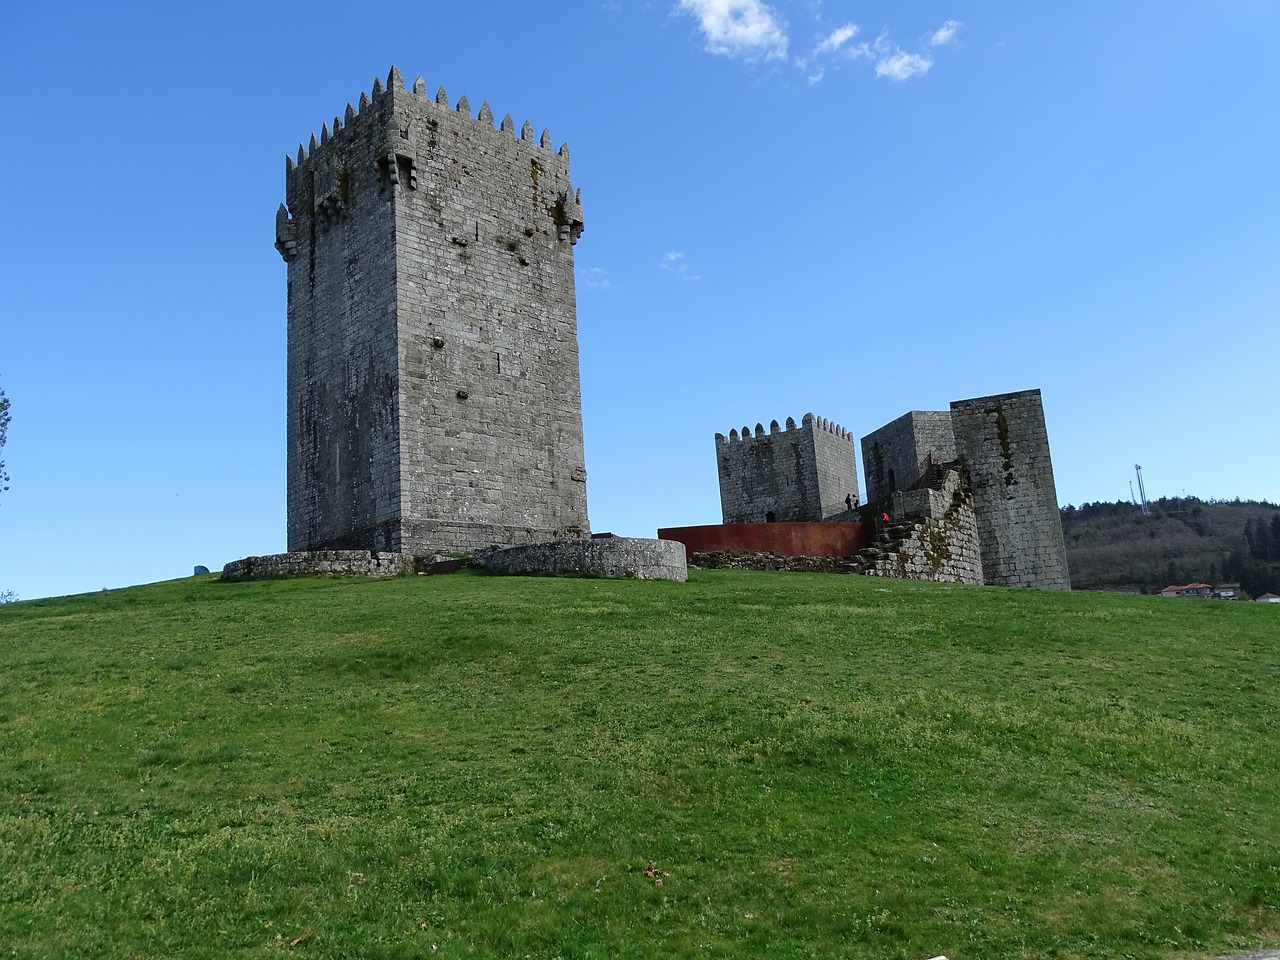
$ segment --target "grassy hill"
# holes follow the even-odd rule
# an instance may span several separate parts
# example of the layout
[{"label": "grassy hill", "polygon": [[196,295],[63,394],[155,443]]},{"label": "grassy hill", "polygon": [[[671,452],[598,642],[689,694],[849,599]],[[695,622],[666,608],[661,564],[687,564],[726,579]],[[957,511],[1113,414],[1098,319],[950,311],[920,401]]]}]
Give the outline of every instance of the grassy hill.
[{"label": "grassy hill", "polygon": [[1066,506],[1061,513],[1073,589],[1157,593],[1168,585],[1198,582],[1242,584],[1251,595],[1280,591],[1280,507],[1263,501],[1203,501],[1189,496],[1152,501],[1149,515],[1144,516],[1138,507],[1125,501]]},{"label": "grassy hill", "polygon": [[689,583],[458,577],[222,584],[205,577],[100,594],[0,606],[0,953],[15,957],[666,957],[1041,958],[1205,956],[1280,939],[1280,609],[1259,605],[969,587],[827,575],[694,570]]}]

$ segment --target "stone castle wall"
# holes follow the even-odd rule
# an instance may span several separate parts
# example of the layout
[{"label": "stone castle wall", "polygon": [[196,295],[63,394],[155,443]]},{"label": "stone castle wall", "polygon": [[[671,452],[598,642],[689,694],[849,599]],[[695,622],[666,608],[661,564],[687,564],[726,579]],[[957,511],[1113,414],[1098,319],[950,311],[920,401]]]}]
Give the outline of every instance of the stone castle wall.
[{"label": "stone castle wall", "polygon": [[851,435],[840,426],[806,413],[799,427],[792,418],[787,418],[785,429],[773,420],[768,431],[759,423],[754,431],[745,426],[740,437],[736,428],[727,436],[716,434],[715,441],[723,523],[743,523],[820,521],[849,516],[845,496],[858,497],[856,466]]},{"label": "stone castle wall", "polygon": [[960,470],[949,470],[938,489],[925,488],[891,495],[893,523],[874,545],[860,556],[860,572],[867,575],[980,585],[985,582],[979,540],[978,523],[973,496]]},{"label": "stone castle wall", "polygon": [[570,184],[567,144],[556,153],[546,130],[537,139],[527,121],[518,135],[509,116],[496,128],[487,102],[475,118],[465,96],[451,108],[443,89],[430,99],[421,79],[409,91],[394,68],[385,89],[380,82],[287,165],[286,204],[277,215],[277,245],[288,264],[288,549],[355,548],[423,554],[587,536],[587,517],[572,248],[583,228],[580,197]]},{"label": "stone castle wall", "polygon": [[921,466],[930,459],[948,463],[956,458],[956,448],[949,413],[941,411],[911,411],[863,438],[861,444],[868,502],[875,501],[909,485],[918,474]]},{"label": "stone castle wall", "polygon": [[979,521],[978,532],[984,576],[988,584],[1059,589],[1071,588],[1040,390],[1027,391],[953,402],[950,413],[958,451],[965,461]]},{"label": "stone castle wall", "polygon": [[[922,464],[963,460],[971,495],[974,525],[949,522],[946,536],[972,537],[981,558],[980,579],[970,582],[1051,589],[1069,589],[1069,578],[1040,391],[1033,390],[953,402],[949,411],[912,411],[861,439],[870,502],[888,498],[895,518],[924,515],[935,521],[938,513],[920,499],[935,496],[935,491],[907,489],[919,479]],[[936,544],[941,536],[935,523],[929,539]]]}]

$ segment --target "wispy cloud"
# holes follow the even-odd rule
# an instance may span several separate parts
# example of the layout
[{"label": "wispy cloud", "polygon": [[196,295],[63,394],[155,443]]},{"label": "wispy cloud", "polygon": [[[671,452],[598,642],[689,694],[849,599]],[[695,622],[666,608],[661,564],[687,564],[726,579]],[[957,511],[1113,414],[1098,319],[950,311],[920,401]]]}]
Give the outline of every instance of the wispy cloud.
[{"label": "wispy cloud", "polygon": [[935,47],[948,45],[954,42],[957,34],[963,23],[953,19],[947,21],[937,30],[933,34],[929,41],[929,45]]},{"label": "wispy cloud", "polygon": [[592,267],[583,272],[583,282],[588,288],[599,289],[607,289],[611,287],[611,283],[607,271],[598,267]]},{"label": "wispy cloud", "polygon": [[684,261],[685,253],[678,251],[666,251],[660,265],[663,270],[674,273],[683,281],[697,281],[701,279],[700,275],[692,273],[688,266]]},{"label": "wispy cloud", "polygon": [[895,81],[903,81],[927,73],[933,64],[932,60],[924,55],[909,53],[898,49],[892,54],[878,60],[875,70],[877,77],[886,77]]},{"label": "wispy cloud", "polygon": [[[859,41],[861,28],[851,21],[835,27],[828,21],[825,25],[818,4],[811,4],[811,13],[819,29],[806,53],[790,56],[787,29],[772,6],[762,0],[678,0],[677,11],[697,19],[708,52],[750,60],[787,60],[802,73],[811,87],[822,83],[829,73],[851,62],[864,60],[873,65],[876,77],[898,82],[925,76],[934,65],[932,50],[955,44],[963,22],[950,18],[936,29],[920,37],[915,50],[904,49],[893,42],[888,29],[871,41]],[[773,0],[775,6],[785,5],[782,0]]]},{"label": "wispy cloud", "polygon": [[771,8],[759,0],[680,0],[680,9],[691,14],[698,20],[707,44],[707,50],[713,53],[750,59],[786,59],[788,46],[787,32]]},{"label": "wispy cloud", "polygon": [[817,45],[816,54],[832,53],[840,49],[860,31],[855,24],[849,23],[834,30]]}]

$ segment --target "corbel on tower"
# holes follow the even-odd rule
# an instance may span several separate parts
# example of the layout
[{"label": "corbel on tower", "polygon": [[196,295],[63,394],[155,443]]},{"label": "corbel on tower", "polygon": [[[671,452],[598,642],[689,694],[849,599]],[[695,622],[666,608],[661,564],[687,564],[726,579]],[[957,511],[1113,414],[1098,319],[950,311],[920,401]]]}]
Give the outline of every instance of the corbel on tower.
[{"label": "corbel on tower", "polygon": [[574,191],[570,187],[559,199],[557,205],[561,214],[558,224],[558,239],[563,240],[568,240],[575,246],[584,230],[584,217],[581,202],[581,189]]},{"label": "corbel on tower", "polygon": [[293,260],[297,253],[297,224],[289,215],[285,204],[281,203],[278,208],[276,216],[276,248],[286,262]]}]

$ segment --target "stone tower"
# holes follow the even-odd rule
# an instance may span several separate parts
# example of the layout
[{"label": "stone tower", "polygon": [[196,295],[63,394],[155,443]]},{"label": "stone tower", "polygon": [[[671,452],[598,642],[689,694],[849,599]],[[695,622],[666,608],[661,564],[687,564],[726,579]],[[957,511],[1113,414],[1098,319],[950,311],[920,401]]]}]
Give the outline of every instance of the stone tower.
[{"label": "stone tower", "polygon": [[973,501],[983,577],[986,584],[1051,589],[1071,589],[1041,393],[1038,389],[951,402],[949,411],[911,411],[861,439],[869,502],[876,502],[896,492],[914,489],[922,481],[927,464],[962,460]]},{"label": "stone tower", "polygon": [[717,433],[715,439],[723,523],[825,521],[850,516],[849,503],[859,498],[852,434],[835,424],[808,412],[799,427],[789,416],[784,430],[773,420],[768,431],[758,423],[754,433],[745,425],[740,436],[735,428],[727,437]]},{"label": "stone tower", "polygon": [[409,90],[394,67],[384,88],[380,81],[286,164],[286,202],[277,212],[276,245],[288,265],[288,546],[291,551],[346,548],[410,553],[457,552],[589,535],[577,341],[573,246],[584,228],[579,194],[570,184],[568,144],[555,151],[547,130],[537,139],[527,120],[518,134],[509,115],[496,127],[487,101],[475,117],[465,96],[451,108],[443,88],[431,99],[421,78]]},{"label": "stone tower", "polygon": [[958,453],[964,458],[975,503],[984,578],[988,584],[1067,590],[1071,589],[1041,393],[1038,389],[952,402],[949,409]]}]

